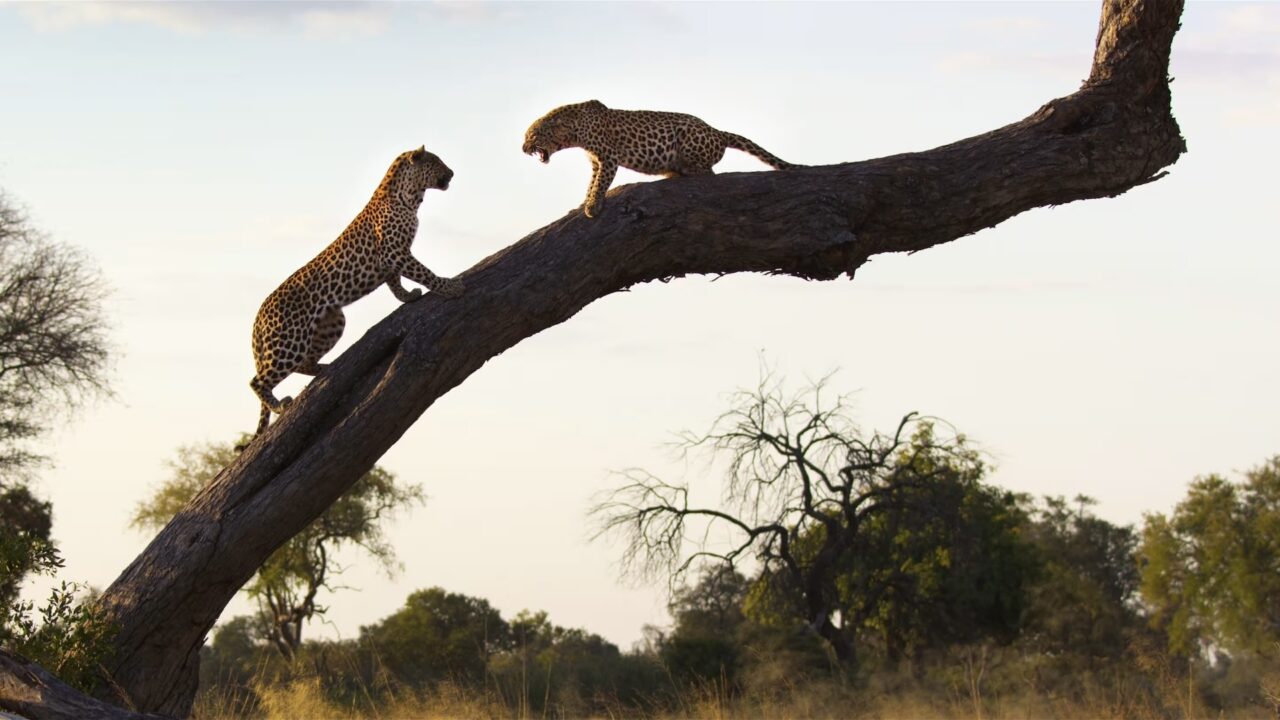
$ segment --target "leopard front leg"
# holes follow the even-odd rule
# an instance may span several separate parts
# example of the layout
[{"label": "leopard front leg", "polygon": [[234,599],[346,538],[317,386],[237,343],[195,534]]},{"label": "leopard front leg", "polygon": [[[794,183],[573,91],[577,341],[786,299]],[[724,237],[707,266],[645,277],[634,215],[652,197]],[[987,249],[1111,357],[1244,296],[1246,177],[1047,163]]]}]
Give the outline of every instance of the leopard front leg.
[{"label": "leopard front leg", "polygon": [[407,289],[402,285],[400,275],[396,274],[387,279],[386,284],[396,298],[403,303],[413,302],[421,298],[423,294],[419,288]]},{"label": "leopard front leg", "polygon": [[589,218],[594,218],[598,214],[603,202],[606,193],[615,178],[618,166],[616,162],[610,157],[600,158],[592,157],[593,174],[586,199],[583,207],[584,215]]},{"label": "leopard front leg", "polygon": [[[460,280],[440,277],[426,267],[406,250],[392,248],[387,251],[385,259],[389,267],[393,268],[396,273],[426,287],[431,291],[450,299],[458,297],[462,294],[464,289],[463,284]],[[398,276],[395,281],[398,286]]]}]

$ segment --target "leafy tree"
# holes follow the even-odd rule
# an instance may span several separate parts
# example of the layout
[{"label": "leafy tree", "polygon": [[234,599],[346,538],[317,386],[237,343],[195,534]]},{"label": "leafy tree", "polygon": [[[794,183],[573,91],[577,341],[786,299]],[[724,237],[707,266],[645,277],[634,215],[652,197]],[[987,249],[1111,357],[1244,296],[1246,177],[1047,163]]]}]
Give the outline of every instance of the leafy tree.
[{"label": "leafy tree", "polygon": [[675,622],[675,632],[688,635],[707,635],[730,636],[736,633],[744,619],[742,608],[748,586],[748,580],[733,568],[722,564],[717,564],[706,567],[695,586],[678,589],[669,604],[669,610]]},{"label": "leafy tree", "polygon": [[53,549],[50,539],[52,516],[50,503],[37,499],[25,484],[19,482],[7,487],[0,481],[0,544],[0,606],[8,606],[16,600],[22,581],[25,576],[41,567],[53,567],[52,557]]},{"label": "leafy tree", "polygon": [[[268,558],[244,591],[259,602],[258,633],[287,658],[293,658],[301,643],[303,624],[326,609],[316,601],[320,589],[333,590],[332,579],[342,571],[333,554],[349,544],[360,548],[390,573],[397,567],[394,549],[384,538],[384,524],[395,512],[424,499],[419,486],[400,486],[392,474],[376,466],[359,479],[353,487],[316,520]],[[170,463],[172,476],[157,489],[151,499],[138,505],[131,524],[139,528],[160,529],[239,455],[234,443],[182,447],[175,462]]]},{"label": "leafy tree", "polygon": [[1074,506],[1061,497],[1048,497],[1027,527],[1027,535],[1040,559],[1040,572],[1028,589],[1029,601],[1023,628],[1024,643],[1038,650],[1060,656],[1070,655],[1089,659],[1118,657],[1122,654],[1138,618],[1135,602],[1139,582],[1138,565],[1135,556],[1138,538],[1132,526],[1116,526],[1089,511],[1096,501],[1084,496],[1076,496]]},{"label": "leafy tree", "polygon": [[449,592],[436,587],[416,591],[407,598],[403,608],[379,622],[361,629],[361,644],[370,647],[385,667],[403,682],[419,685],[448,679],[474,683],[483,679],[490,656],[510,647],[511,630],[498,611],[483,599]]},{"label": "leafy tree", "polygon": [[[929,643],[977,629],[1013,626],[1020,609],[1020,579],[1025,565],[1014,535],[1020,521],[1016,497],[979,485],[986,467],[960,434],[940,439],[933,423],[911,414],[903,418],[893,434],[864,437],[849,418],[845,398],[826,399],[822,381],[792,397],[766,377],[755,390],[740,392],[706,435],[684,435],[684,449],[707,448],[727,459],[723,508],[690,507],[687,486],[670,484],[640,470],[627,473],[628,483],[593,509],[605,532],[620,531],[628,538],[623,563],[632,572],[667,575],[674,583],[699,559],[733,564],[752,557],[760,564],[758,586],[748,601],[761,622],[797,622],[825,640],[841,662],[855,663],[854,637],[861,628],[877,628],[896,643]],[[713,548],[703,540],[718,532],[734,536],[725,547]]]},{"label": "leafy tree", "polygon": [[1233,483],[1216,474],[1193,480],[1187,495],[1170,516],[1157,513],[1147,516],[1141,539],[1141,595],[1150,609],[1153,625],[1167,632],[1171,650],[1184,655],[1194,655],[1210,644],[1235,652],[1272,654],[1280,641],[1280,456],[1275,456],[1245,473],[1243,483]]},{"label": "leafy tree", "polygon": [[490,658],[488,671],[498,689],[522,715],[595,716],[606,714],[620,699],[634,701],[651,697],[658,677],[656,664],[645,662],[644,658],[623,655],[616,646],[600,636],[581,629],[567,629],[551,623],[546,612],[530,612],[525,610],[510,621],[509,647]]},{"label": "leafy tree", "polygon": [[[0,643],[46,668],[68,684],[86,691],[97,686],[100,664],[111,652],[110,642],[115,629],[96,608],[96,598],[81,585],[64,581],[50,592],[48,599],[42,605],[10,598],[0,605]],[[63,567],[63,560],[52,543],[24,534],[0,537],[0,572],[5,577],[13,578],[15,564],[23,574],[32,573],[52,576]]]},{"label": "leafy tree", "polygon": [[210,687],[215,685],[246,686],[250,684],[263,666],[268,662],[267,654],[276,652],[262,642],[259,617],[240,615],[218,625],[213,632],[212,641],[202,649],[201,676],[201,687]]},{"label": "leafy tree", "polygon": [[43,459],[27,443],[44,432],[50,419],[87,397],[105,392],[109,350],[101,302],[107,291],[98,273],[78,250],[54,242],[32,227],[20,209],[6,196],[0,192],[0,481],[20,477]]},{"label": "leafy tree", "polygon": [[659,648],[659,656],[664,665],[677,677],[706,679],[725,678],[732,679],[737,673],[741,660],[745,617],[742,609],[749,585],[747,579],[728,564],[714,564],[706,567],[695,585],[677,589],[668,607],[674,621],[672,632],[662,638]]},{"label": "leafy tree", "polygon": [[900,479],[885,489],[880,512],[869,514],[842,560],[837,585],[846,633],[878,633],[891,663],[931,647],[974,642],[990,636],[1006,642],[1016,634],[1024,603],[1024,585],[1034,572],[1034,557],[1018,532],[1025,519],[1019,496],[983,483],[987,465],[959,435],[950,446],[938,443],[934,423],[919,423],[909,443],[898,452],[893,469]]}]

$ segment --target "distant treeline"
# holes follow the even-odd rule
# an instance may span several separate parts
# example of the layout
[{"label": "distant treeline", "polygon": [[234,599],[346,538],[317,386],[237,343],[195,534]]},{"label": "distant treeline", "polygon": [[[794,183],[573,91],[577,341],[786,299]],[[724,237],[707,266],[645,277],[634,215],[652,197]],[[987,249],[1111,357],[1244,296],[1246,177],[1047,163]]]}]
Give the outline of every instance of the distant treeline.
[{"label": "distant treeline", "polygon": [[1089,498],[1031,500],[970,477],[958,487],[935,488],[948,499],[932,513],[887,514],[862,531],[872,553],[848,560],[833,586],[837,625],[857,653],[841,659],[803,616],[780,578],[712,563],[672,595],[669,628],[645,628],[644,641],[625,652],[590,631],[557,627],[541,612],[505,618],[485,600],[432,588],[411,593],[403,608],[344,642],[307,641],[292,662],[272,650],[257,619],[242,616],[220,626],[202,658],[202,707],[216,713],[254,714],[275,688],[304,680],[334,708],[372,708],[406,697],[461,692],[478,704],[463,712],[518,716],[705,715],[708,701],[725,712],[859,715],[897,696],[913,698],[904,712],[1162,717],[1210,715],[1273,717],[1280,688],[1280,456],[1246,472],[1242,483],[1215,476],[1197,478],[1172,514],[1149,514],[1139,530],[1096,517]]}]

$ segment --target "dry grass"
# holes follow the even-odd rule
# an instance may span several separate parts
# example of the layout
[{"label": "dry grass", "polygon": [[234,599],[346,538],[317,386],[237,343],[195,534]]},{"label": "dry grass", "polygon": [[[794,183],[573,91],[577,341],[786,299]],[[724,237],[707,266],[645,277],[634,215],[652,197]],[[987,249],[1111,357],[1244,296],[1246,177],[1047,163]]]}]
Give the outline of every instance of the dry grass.
[{"label": "dry grass", "polygon": [[[655,720],[711,720],[789,718],[884,720],[932,718],[972,718],[976,720],[1057,719],[1139,720],[1192,717],[1251,718],[1263,719],[1275,717],[1264,707],[1239,712],[1184,715],[1174,709],[1134,703],[1115,697],[1058,698],[1026,696],[993,699],[975,707],[967,698],[941,701],[923,696],[869,697],[855,691],[822,686],[770,698],[730,698],[714,691],[694,693],[682,699],[679,708],[655,714],[618,706],[598,715],[604,718],[646,717]],[[196,711],[199,718],[255,718],[263,720],[364,720],[482,718],[524,719],[563,716],[554,714],[544,715],[494,701],[494,699],[454,685],[445,685],[430,693],[404,692],[388,702],[371,707],[341,707],[328,700],[314,680],[302,680],[283,685],[259,688],[260,705],[254,712],[237,712],[209,697],[203,698]]]},{"label": "dry grass", "polygon": [[[1063,679],[1053,673],[995,672],[978,676],[962,665],[923,680],[892,673],[877,673],[855,684],[830,678],[802,679],[766,666],[747,680],[747,689],[734,689],[724,680],[712,681],[663,698],[655,698],[648,707],[639,708],[618,703],[595,703],[594,717],[711,720],[792,718],[882,720],[933,718],[970,718],[977,720],[1047,719],[1154,720],[1215,717],[1231,720],[1275,719],[1274,711],[1265,703],[1265,687],[1257,703],[1222,712],[1208,708],[1188,678],[1167,666],[1146,668],[1141,676],[1113,671],[1075,678],[1069,691],[1044,686]],[[485,690],[444,682],[427,691],[380,683],[379,688],[361,688],[354,699],[343,705],[327,694],[315,676],[283,681],[260,681],[238,691],[225,686],[201,694],[196,705],[196,718],[250,718],[265,720],[328,720],[482,718],[522,720],[589,716],[578,705],[537,710],[528,698],[511,697],[491,688]]]}]

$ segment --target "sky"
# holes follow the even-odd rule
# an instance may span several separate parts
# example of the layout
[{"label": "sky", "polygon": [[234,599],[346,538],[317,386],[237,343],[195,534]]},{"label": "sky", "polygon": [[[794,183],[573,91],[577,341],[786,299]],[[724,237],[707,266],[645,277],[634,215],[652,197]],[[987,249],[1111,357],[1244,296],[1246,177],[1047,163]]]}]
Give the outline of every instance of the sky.
[{"label": "sky", "polygon": [[[54,535],[67,561],[61,578],[106,587],[150,539],[127,526],[132,510],[164,480],[180,445],[230,441],[257,421],[249,337],[256,308],[276,285],[330,242],[362,207],[398,152],[425,144],[457,173],[448,192],[427,195],[414,254],[437,273],[452,276],[580,204],[591,172],[582,151],[562,151],[547,166],[519,153],[525,127],[553,106],[595,98],[617,108],[683,111],[750,138],[789,162],[822,165],[927,149],[1005,125],[1076,89],[1089,72],[1099,12],[1098,2],[900,3],[1,3],[0,8],[0,185],[50,237],[85,250],[109,281],[114,395],[63,419],[42,448],[54,458],[36,486],[54,505]],[[991,229],[915,255],[876,256],[852,282],[753,276],[682,279],[613,295],[496,358],[435,404],[380,462],[405,482],[421,483],[429,500],[388,528],[404,568],[390,580],[370,560],[347,554],[341,591],[311,636],[348,637],[397,609],[411,590],[433,586],[486,598],[508,617],[522,609],[547,610],[554,623],[595,631],[627,648],[645,625],[667,623],[665,586],[619,581],[618,546],[596,540],[586,509],[626,468],[641,467],[714,500],[720,478],[704,463],[679,461],[668,447],[677,431],[706,429],[736,388],[755,386],[763,362],[798,386],[830,372],[866,430],[889,429],[909,410],[946,418],[991,456],[994,482],[1022,493],[1096,497],[1100,516],[1124,524],[1173,507],[1197,474],[1241,472],[1280,451],[1280,338],[1275,168],[1280,158],[1280,3],[1189,2],[1172,52],[1173,105],[1189,150],[1165,178],[1117,197],[1033,210]],[[381,289],[351,307],[340,352],[397,304]],[[751,157],[731,151],[718,172],[768,170]],[[296,394],[306,379],[290,378],[278,394]],[[623,170],[615,184],[653,180]],[[223,619],[251,607],[238,598]]]}]

